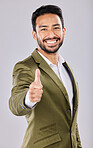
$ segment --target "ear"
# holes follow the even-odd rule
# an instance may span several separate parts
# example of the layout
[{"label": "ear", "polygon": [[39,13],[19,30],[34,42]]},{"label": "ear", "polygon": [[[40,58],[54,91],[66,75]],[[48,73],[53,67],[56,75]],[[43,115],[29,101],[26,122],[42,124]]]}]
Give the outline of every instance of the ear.
[{"label": "ear", "polygon": [[33,38],[36,40],[37,40],[36,33],[33,29],[32,34]]},{"label": "ear", "polygon": [[63,36],[65,36],[66,28],[63,28]]}]

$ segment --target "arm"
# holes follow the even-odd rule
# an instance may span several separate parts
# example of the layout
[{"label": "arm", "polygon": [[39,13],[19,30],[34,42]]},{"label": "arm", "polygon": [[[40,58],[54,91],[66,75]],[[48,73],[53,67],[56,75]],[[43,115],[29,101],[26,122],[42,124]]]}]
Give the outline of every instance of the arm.
[{"label": "arm", "polygon": [[26,115],[28,113],[32,111],[31,109],[26,107],[24,103],[24,99],[28,91],[29,87],[29,86],[33,81],[33,79],[31,69],[30,69],[25,66],[24,65],[24,64],[19,63],[15,65],[13,72],[13,88],[11,92],[11,96],[9,100],[9,107],[13,114],[17,115],[18,116]]},{"label": "arm", "polygon": [[34,78],[34,73],[32,73],[30,68],[29,68],[23,64],[18,63],[18,64],[15,65],[13,73],[13,88],[11,93],[11,97],[9,101],[9,105],[10,109],[14,115],[20,116],[25,115],[33,110],[31,110],[35,105],[36,107],[37,102],[40,102],[42,95],[43,91],[42,89],[42,85],[40,79],[40,73],[39,69],[36,69],[35,74],[35,80],[32,79],[34,79],[33,76]]},{"label": "arm", "polygon": [[77,145],[78,147],[76,148],[82,148],[81,143],[81,142],[78,129],[78,125],[76,123],[76,133],[77,141]]}]

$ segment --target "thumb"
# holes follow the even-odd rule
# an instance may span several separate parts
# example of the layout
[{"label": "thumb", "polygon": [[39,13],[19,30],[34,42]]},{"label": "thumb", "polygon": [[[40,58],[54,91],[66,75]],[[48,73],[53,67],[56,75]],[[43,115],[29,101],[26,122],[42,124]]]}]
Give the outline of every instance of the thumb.
[{"label": "thumb", "polygon": [[40,83],[41,83],[40,78],[40,70],[38,69],[36,69],[35,74],[35,82]]}]

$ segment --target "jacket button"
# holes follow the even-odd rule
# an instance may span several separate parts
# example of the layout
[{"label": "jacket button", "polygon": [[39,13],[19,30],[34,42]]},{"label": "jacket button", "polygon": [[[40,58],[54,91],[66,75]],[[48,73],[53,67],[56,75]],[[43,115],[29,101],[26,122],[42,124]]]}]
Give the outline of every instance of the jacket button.
[{"label": "jacket button", "polygon": [[71,113],[71,110],[69,109],[67,109],[67,113]]}]

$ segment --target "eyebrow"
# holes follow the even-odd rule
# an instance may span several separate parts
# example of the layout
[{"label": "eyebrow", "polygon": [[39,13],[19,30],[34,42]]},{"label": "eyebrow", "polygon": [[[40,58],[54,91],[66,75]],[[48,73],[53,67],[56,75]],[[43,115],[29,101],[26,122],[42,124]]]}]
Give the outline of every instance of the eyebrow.
[{"label": "eyebrow", "polygon": [[60,24],[53,24],[55,25],[51,25],[54,26],[60,26]]},{"label": "eyebrow", "polygon": [[39,28],[45,27],[49,27],[46,25],[40,25]]},{"label": "eyebrow", "polygon": [[[49,27],[46,25],[40,25],[39,28],[45,27]],[[56,26],[60,26],[60,24],[56,24],[52,25],[53,27]]]}]

